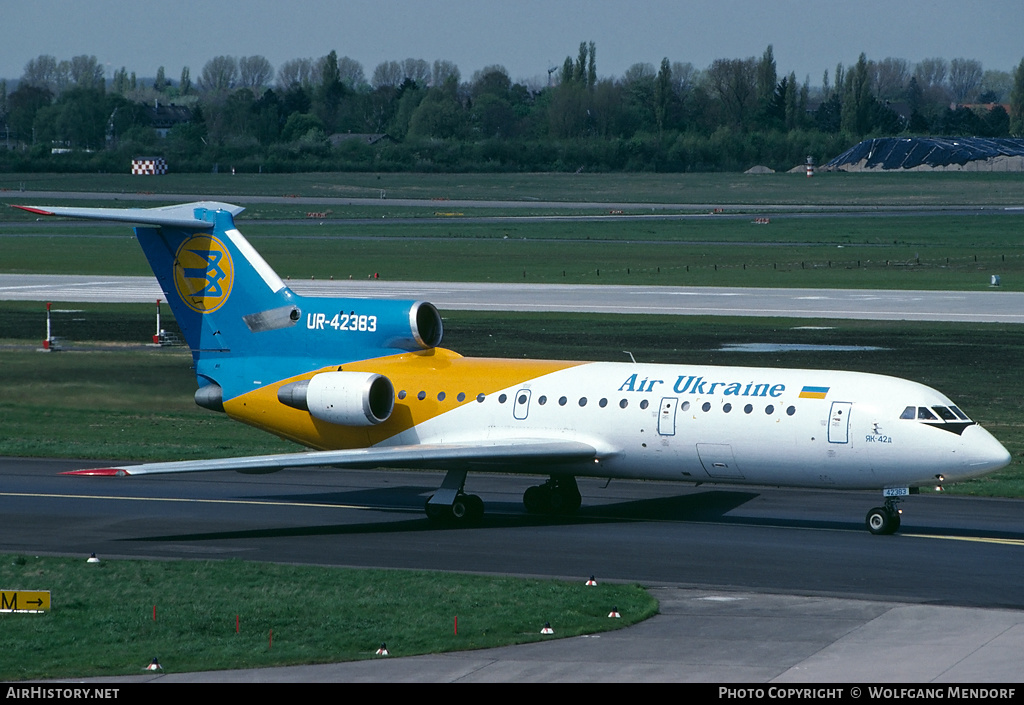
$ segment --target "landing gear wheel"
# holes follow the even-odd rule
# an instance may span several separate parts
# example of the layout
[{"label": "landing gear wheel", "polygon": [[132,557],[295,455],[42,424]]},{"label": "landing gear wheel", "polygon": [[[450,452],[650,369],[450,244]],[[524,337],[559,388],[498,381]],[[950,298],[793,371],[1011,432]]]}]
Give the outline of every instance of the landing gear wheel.
[{"label": "landing gear wheel", "polygon": [[432,496],[425,502],[425,512],[428,519],[435,522],[462,525],[471,525],[479,523],[482,519],[485,511],[484,503],[478,496],[460,493],[452,504],[448,506],[429,503]]},{"label": "landing gear wheel", "polygon": [[896,511],[892,511],[885,507],[877,507],[870,510],[866,516],[866,526],[870,533],[877,535],[890,535],[896,532],[899,528],[901,523],[900,518],[900,514]]},{"label": "landing gear wheel", "polygon": [[544,510],[544,491],[542,486],[531,486],[524,492],[523,499],[523,503],[525,508],[528,513],[542,513]]},{"label": "landing gear wheel", "polygon": [[524,493],[523,500],[525,509],[530,513],[538,513],[560,515],[569,515],[575,513],[581,505],[581,497],[574,476],[558,478],[552,478],[542,485],[529,487]]},{"label": "landing gear wheel", "polygon": [[463,524],[476,524],[482,519],[484,512],[484,505],[481,499],[477,495],[460,494],[456,499],[452,506],[451,511],[452,518],[458,523]]},{"label": "landing gear wheel", "polygon": [[446,507],[439,505],[433,505],[429,503],[433,496],[432,494],[427,500],[424,507],[425,514],[429,520],[437,522],[442,521],[444,518]]}]

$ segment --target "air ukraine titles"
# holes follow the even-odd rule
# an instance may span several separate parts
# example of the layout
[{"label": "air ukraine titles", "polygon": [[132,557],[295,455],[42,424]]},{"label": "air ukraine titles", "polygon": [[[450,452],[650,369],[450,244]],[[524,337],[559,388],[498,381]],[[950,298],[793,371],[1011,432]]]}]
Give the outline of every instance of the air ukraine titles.
[{"label": "air ukraine titles", "polygon": [[[689,375],[679,375],[673,387],[673,392],[678,394],[711,395],[718,393],[727,396],[754,397],[780,397],[786,389],[784,384],[725,382],[706,380],[703,376]],[[664,380],[650,380],[646,378],[638,381],[638,375],[634,373],[619,387],[618,391],[649,392],[653,391],[656,384],[665,384]]]}]

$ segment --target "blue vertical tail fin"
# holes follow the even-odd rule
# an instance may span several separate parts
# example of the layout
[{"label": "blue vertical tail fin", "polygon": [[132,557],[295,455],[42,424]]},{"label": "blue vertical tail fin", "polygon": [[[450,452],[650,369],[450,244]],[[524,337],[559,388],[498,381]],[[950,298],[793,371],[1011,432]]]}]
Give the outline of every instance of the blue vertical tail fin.
[{"label": "blue vertical tail fin", "polygon": [[242,209],[221,204],[191,204],[195,219],[191,228],[168,225],[134,228],[137,238],[164,292],[189,346],[199,358],[206,351],[251,352],[248,337],[278,326],[283,328],[294,325],[297,320],[295,295],[235,227],[233,216]]},{"label": "blue vertical tail fin", "polygon": [[191,350],[200,389],[195,400],[204,407],[219,408],[221,403],[266,385],[328,366],[398,353],[433,348],[441,342],[442,322],[436,308],[425,302],[372,299],[304,298],[293,293],[235,226],[234,218],[243,208],[219,202],[198,202],[160,208],[129,208],[17,207],[40,214],[137,224],[134,232],[165,294],[168,303]]}]

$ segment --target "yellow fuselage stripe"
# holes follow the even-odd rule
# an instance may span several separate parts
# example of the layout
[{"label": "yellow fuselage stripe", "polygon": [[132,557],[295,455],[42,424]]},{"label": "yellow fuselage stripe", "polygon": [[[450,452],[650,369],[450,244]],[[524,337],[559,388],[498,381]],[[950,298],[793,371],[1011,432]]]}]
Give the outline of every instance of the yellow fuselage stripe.
[{"label": "yellow fuselage stripe", "polygon": [[[224,402],[224,409],[230,417],[309,447],[323,450],[366,447],[379,443],[417,425],[467,404],[476,404],[478,394],[488,395],[496,391],[524,383],[550,373],[584,364],[580,362],[481,358],[465,358],[447,349],[436,348],[429,350],[407,353],[323,368],[271,384]],[[391,417],[380,425],[364,427],[344,427],[314,419],[308,412],[294,409],[279,402],[277,396],[279,388],[294,381],[311,379],[317,373],[336,370],[377,373],[391,380],[397,395],[404,390],[405,398],[397,399]],[[419,399],[420,392],[424,392],[424,399]]]}]

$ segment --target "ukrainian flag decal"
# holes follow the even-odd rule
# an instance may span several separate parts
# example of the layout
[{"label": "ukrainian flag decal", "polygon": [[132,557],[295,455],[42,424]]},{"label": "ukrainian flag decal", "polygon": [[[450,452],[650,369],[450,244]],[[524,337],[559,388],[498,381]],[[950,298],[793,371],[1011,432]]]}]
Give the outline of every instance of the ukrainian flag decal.
[{"label": "ukrainian flag decal", "polygon": [[830,388],[828,387],[804,386],[799,394],[799,398],[816,399],[825,399]]}]

